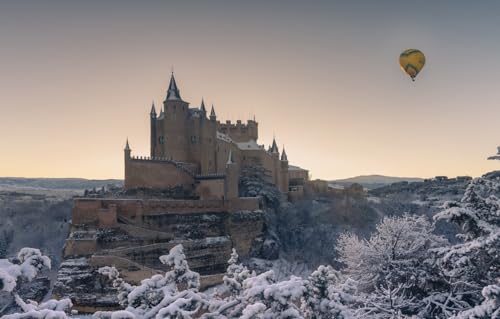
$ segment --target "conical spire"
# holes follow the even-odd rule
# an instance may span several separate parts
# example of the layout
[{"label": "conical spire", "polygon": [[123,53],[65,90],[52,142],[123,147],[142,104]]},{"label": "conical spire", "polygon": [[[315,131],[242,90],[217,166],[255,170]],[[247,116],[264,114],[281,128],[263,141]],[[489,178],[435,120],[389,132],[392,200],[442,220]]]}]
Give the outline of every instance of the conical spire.
[{"label": "conical spire", "polygon": [[274,137],[273,136],[273,141],[270,151],[272,153],[279,153],[279,149],[278,149],[276,141]]},{"label": "conical spire", "polygon": [[131,150],[129,144],[128,137],[126,140],[125,150],[124,148],[125,151],[130,151]]},{"label": "conical spire", "polygon": [[213,104],[212,105],[210,115],[210,120],[216,120],[216,116]]},{"label": "conical spire", "polygon": [[283,146],[283,151],[281,157],[281,161],[288,161],[284,145]]},{"label": "conical spire", "polygon": [[152,118],[156,118],[156,114],[157,116],[155,108],[154,102],[153,100],[150,114]]},{"label": "conical spire", "polygon": [[182,100],[180,96],[180,93],[177,87],[174,75],[174,73],[172,72],[169,86],[166,99],[169,100]]},{"label": "conical spire", "polygon": [[204,99],[202,98],[200,109],[202,112],[206,113],[206,107],[205,109]]}]

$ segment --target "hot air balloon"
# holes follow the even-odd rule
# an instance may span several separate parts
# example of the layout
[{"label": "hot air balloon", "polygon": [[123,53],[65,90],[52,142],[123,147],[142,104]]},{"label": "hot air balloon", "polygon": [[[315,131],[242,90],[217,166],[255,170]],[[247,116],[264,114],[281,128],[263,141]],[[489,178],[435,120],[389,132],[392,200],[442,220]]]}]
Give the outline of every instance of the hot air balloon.
[{"label": "hot air balloon", "polygon": [[420,50],[416,49],[408,49],[401,53],[399,60],[400,65],[403,71],[411,77],[412,81],[415,81],[415,78],[421,70],[425,64],[425,59],[426,61],[424,54]]}]

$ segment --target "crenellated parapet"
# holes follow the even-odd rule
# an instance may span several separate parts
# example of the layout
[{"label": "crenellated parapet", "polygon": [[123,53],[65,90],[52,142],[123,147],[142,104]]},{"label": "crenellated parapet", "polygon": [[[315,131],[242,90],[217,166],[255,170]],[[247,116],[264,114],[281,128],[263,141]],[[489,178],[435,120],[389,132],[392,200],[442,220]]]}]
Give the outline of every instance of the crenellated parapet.
[{"label": "crenellated parapet", "polygon": [[228,120],[225,123],[217,122],[217,130],[224,134],[226,134],[232,138],[236,142],[245,142],[251,140],[258,140],[258,123],[253,120],[249,120],[243,124],[241,120],[237,120],[235,124]]}]

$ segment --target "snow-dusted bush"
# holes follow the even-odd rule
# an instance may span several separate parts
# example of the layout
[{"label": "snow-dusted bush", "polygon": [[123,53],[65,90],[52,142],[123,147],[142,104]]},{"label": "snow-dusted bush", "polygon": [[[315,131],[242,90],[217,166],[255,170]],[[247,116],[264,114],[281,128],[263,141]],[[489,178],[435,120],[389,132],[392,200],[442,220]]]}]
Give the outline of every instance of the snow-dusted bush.
[{"label": "snow-dusted bush", "polygon": [[29,281],[33,280],[43,268],[51,269],[51,263],[49,258],[41,254],[40,250],[32,248],[23,248],[18,252],[16,263],[12,263],[6,259],[0,259],[0,289],[8,292],[12,292],[16,286],[17,280],[22,279]]},{"label": "snow-dusted bush", "polygon": [[239,189],[240,196],[247,197],[261,197],[267,206],[275,208],[279,207],[283,195],[272,182],[272,179],[269,171],[265,169],[262,165],[256,163],[256,164],[242,168],[240,176]]},{"label": "snow-dusted bush", "polygon": [[22,248],[18,253],[16,258],[12,262],[6,259],[0,259],[0,290],[6,291],[13,295],[15,303],[22,311],[22,313],[11,314],[3,317],[7,319],[30,318],[67,318],[66,312],[68,312],[72,306],[71,299],[51,300],[39,304],[39,303],[30,300],[26,302],[18,295],[16,291],[17,285],[20,280],[32,281],[43,269],[50,269],[51,262],[49,257],[42,255],[39,249],[31,248]]}]

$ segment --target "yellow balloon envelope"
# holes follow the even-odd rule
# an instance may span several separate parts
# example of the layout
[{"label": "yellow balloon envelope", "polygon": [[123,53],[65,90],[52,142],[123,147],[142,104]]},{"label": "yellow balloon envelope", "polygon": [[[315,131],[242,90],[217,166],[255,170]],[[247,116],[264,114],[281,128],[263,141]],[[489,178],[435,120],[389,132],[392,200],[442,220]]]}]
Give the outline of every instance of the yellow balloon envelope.
[{"label": "yellow balloon envelope", "polygon": [[403,71],[411,77],[414,82],[415,78],[421,70],[425,64],[425,57],[423,53],[419,50],[415,49],[408,49],[401,53],[399,60],[400,65]]}]

